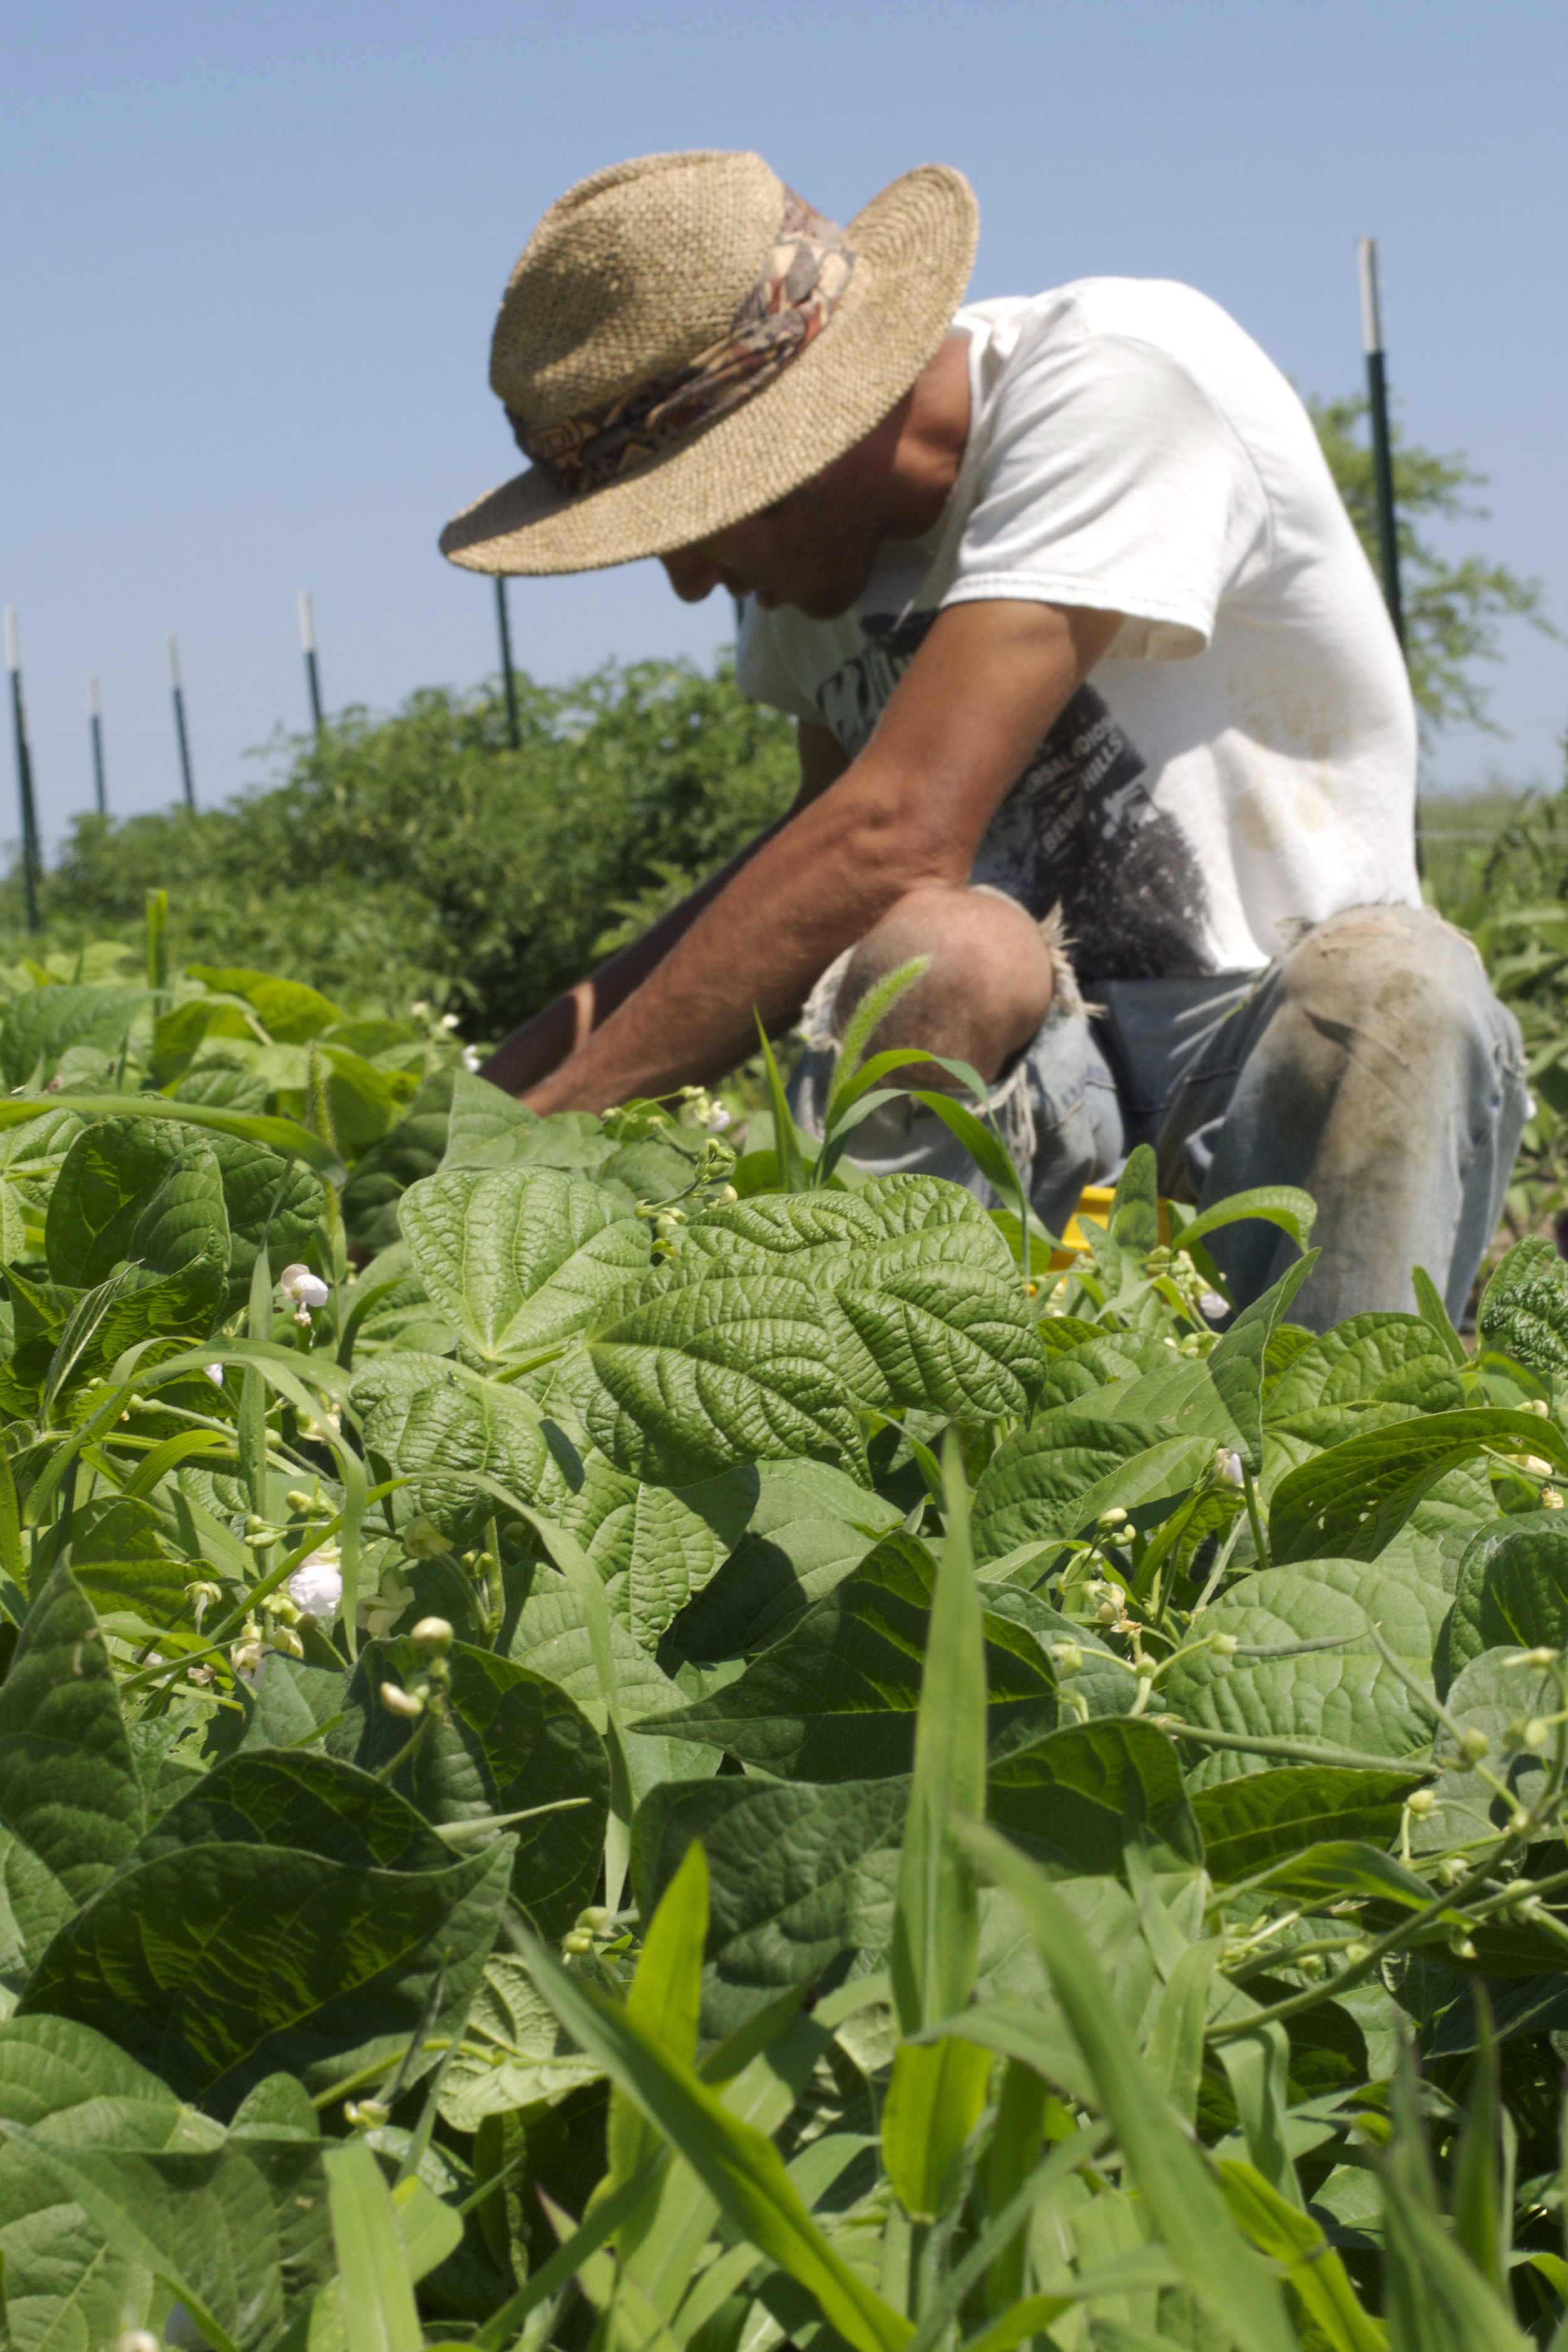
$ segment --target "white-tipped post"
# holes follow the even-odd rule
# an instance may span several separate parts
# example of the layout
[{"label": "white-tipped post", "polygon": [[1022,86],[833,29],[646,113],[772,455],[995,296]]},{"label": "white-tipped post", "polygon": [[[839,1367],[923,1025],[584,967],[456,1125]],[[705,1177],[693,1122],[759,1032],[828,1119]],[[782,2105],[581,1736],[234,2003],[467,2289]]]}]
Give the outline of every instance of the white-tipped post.
[{"label": "white-tipped post", "polygon": [[6,606],[4,612],[4,629],[6,669],[14,676],[20,671],[19,638],[16,607]]},{"label": "white-tipped post", "polygon": [[87,678],[87,700],[89,718],[96,720],[101,718],[101,708],[98,676],[94,673],[89,673]]},{"label": "white-tipped post", "polygon": [[298,593],[298,611],[302,651],[308,656],[317,651],[310,594],[308,590],[301,588]]},{"label": "white-tipped post", "polygon": [[1394,628],[1403,650],[1405,633],[1394,483],[1393,462],[1377,247],[1373,237],[1358,240],[1359,278],[1373,463],[1373,485],[1384,599]]},{"label": "white-tipped post", "polygon": [[174,633],[169,633],[166,637],[167,654],[171,688],[177,692],[182,688],[181,667],[177,639]]},{"label": "white-tipped post", "polygon": [[1379,269],[1376,241],[1371,237],[1358,240],[1358,253],[1363,351],[1369,356],[1384,350]]}]

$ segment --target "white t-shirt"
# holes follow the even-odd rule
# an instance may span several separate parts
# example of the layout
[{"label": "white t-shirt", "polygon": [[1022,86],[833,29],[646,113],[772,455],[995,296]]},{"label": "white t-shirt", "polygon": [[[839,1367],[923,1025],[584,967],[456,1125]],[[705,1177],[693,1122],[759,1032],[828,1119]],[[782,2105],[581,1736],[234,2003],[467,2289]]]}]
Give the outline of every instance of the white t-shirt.
[{"label": "white t-shirt", "polygon": [[922,541],[887,543],[859,604],[837,622],[746,606],[738,680],[752,697],[829,729],[857,755],[939,608],[962,602],[1017,598],[1122,612],[1127,621],[992,822],[973,870],[1042,915],[1059,901],[1086,980],[1250,971],[1273,958],[1300,927],[1359,903],[1420,903],[1412,846],[1417,732],[1406,674],[1381,596],[1300,400],[1275,365],[1221,309],[1194,289],[1171,282],[1103,278],[962,310],[954,327],[970,337],[972,425],[962,468],[939,522]]}]

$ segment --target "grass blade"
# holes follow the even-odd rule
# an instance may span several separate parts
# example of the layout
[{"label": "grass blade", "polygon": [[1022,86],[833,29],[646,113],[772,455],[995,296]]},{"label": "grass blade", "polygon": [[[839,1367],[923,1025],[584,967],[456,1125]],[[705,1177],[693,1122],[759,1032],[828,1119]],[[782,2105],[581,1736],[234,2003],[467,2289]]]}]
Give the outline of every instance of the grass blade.
[{"label": "grass blade", "polygon": [[830,2326],[857,2352],[904,2352],[910,2324],[868,2288],[822,2236],[789,2180],[773,2143],[731,2114],[695,2073],[662,2050],[636,2021],[574,1976],[547,1948],[519,1926],[513,1931],[537,1987],[580,2048],[598,2060],[616,2084],[634,2099],[704,2184],[731,2227],[812,2295]]},{"label": "grass blade", "polygon": [[1332,2352],[1385,2352],[1386,2337],[1381,2323],[1366,2315],[1357,2299],[1340,2256],[1329,2244],[1321,2227],[1306,2214],[1281,2198],[1255,2168],[1247,2164],[1226,2161],[1220,2164],[1221,2182],[1232,2213],[1257,2249],[1280,2267],[1309,2319]]},{"label": "grass blade", "polygon": [[986,1689],[983,1619],[970,1540],[968,1490],[958,1438],[950,1432],[942,1460],[946,1535],[933,1588],[916,1724],[910,1803],[901,1853],[890,1968],[901,2032],[910,2035],[965,2008],[972,1989],[978,1946],[978,1906],[973,1863],[952,1829],[953,1816],[983,1820],[985,1806]]},{"label": "grass blade", "polygon": [[1176,1961],[1165,1984],[1146,2053],[1147,2062],[1166,2101],[1190,2123],[1195,2120],[1203,2063],[1208,1995],[1224,1939],[1213,1938],[1188,1947]]},{"label": "grass blade", "polygon": [[757,1023],[774,1129],[774,1145],[781,1190],[788,1193],[803,1192],[809,1186],[797,1132],[773,1053],[759,1013]]},{"label": "grass blade", "polygon": [[1046,1962],[1063,2009],[1150,2215],[1194,2296],[1243,2352],[1296,2352],[1296,2341],[1278,2284],[1233,2221],[1223,2193],[1134,2047],[1085,1930],[1043,1872],[996,1833],[975,1823],[955,1823],[975,1858],[1016,1903]]},{"label": "grass blade", "polygon": [[338,2263],[338,2292],[346,2352],[422,2352],[424,2338],[391,2193],[374,2153],[357,2140],[326,2154],[330,2213]]}]

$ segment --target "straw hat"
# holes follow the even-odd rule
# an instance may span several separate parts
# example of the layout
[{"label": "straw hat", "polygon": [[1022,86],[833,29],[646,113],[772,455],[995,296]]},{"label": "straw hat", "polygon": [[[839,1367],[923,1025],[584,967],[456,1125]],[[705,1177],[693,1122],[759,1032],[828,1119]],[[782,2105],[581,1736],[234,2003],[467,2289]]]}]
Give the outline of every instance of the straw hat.
[{"label": "straw hat", "polygon": [[894,181],[841,231],[804,206],[756,154],[696,151],[626,162],[577,184],[546,214],[512,272],[492,340],[490,380],[534,464],[458,514],[441,535],[441,551],[458,565],[484,573],[547,574],[600,568],[687,546],[759,511],[807,480],[868,434],[900,399],[942,342],[968,283],[978,227],[977,204],[963,174],[942,165],[921,166]]}]

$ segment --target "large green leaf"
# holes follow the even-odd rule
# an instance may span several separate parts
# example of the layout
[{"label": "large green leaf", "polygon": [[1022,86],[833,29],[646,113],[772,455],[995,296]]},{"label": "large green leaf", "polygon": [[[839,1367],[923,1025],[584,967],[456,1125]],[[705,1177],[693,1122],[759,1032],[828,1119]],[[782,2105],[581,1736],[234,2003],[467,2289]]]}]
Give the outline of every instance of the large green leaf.
[{"label": "large green leaf", "polygon": [[367,1150],[355,1164],[342,1191],[342,1212],[349,1238],[357,1248],[374,1254],[398,1241],[398,1205],[405,1189],[438,1168],[447,1144],[454,1075],[449,1067],[426,1078],[402,1119]]},{"label": "large green leaf", "polygon": [[[606,1727],[606,1712],[592,1639],[581,1600],[566,1579],[542,1568],[533,1575],[525,1601],[508,1620],[504,1636],[510,1657],[567,1691],[602,1737]],[[649,1712],[679,1705],[688,1690],[668,1674],[616,1619],[608,1623],[609,1647],[624,1725]],[[660,1781],[715,1769],[720,1751],[700,1734],[672,1737],[633,1729],[626,1736],[626,1761],[633,1794],[639,1802]],[[700,1679],[683,1667],[692,1692],[701,1688]]]},{"label": "large green leaf", "polygon": [[247,967],[221,968],[197,963],[186,967],[190,975],[214,991],[237,997],[253,1006],[272,1040],[280,1044],[306,1044],[343,1020],[341,1011],[321,994],[307,985]]},{"label": "large green leaf", "polygon": [[495,1499],[474,1488],[468,1473],[488,1474],[524,1502],[539,1498],[545,1508],[568,1490],[544,1435],[539,1407],[513,1385],[496,1382],[447,1359],[410,1351],[379,1355],[356,1374],[350,1401],[362,1417],[366,1446],[412,1481],[412,1507],[456,1541],[495,1512]]},{"label": "large green leaf", "polygon": [[1273,1557],[1282,1562],[1326,1558],[1373,1559],[1396,1534],[1416,1503],[1442,1475],[1488,1446],[1545,1458],[1568,1471],[1568,1444],[1553,1424],[1521,1411],[1486,1407],[1423,1415],[1350,1439],[1304,1463],[1280,1482],[1271,1500],[1269,1528]]},{"label": "large green leaf", "polygon": [[[741,1540],[762,1502],[765,1480],[755,1465],[744,1465],[686,1489],[651,1486],[618,1471],[595,1453],[587,1458],[582,1487],[560,1505],[560,1523],[581,1542],[607,1584],[611,1607],[638,1640],[652,1649],[682,1608],[707,1585],[719,1565]],[[808,1465],[825,1483],[840,1475]],[[770,1488],[782,1473],[773,1465],[766,1465]],[[864,1504],[864,1493],[844,1479],[850,1494]],[[802,1467],[792,1464],[782,1475]]]},{"label": "large green leaf", "polygon": [[1395,1402],[1425,1412],[1454,1410],[1463,1403],[1462,1389],[1441,1336],[1421,1318],[1376,1310],[1356,1316],[1311,1339],[1268,1389],[1264,1415],[1265,1427],[1290,1429],[1304,1418],[1331,1408],[1352,1410],[1381,1402]]},{"label": "large green leaf", "polygon": [[[755,1481],[755,1496],[735,1545],[708,1583],[693,1596],[672,1625],[670,1640],[685,1655],[701,1661],[737,1657],[764,1648],[788,1630],[812,1603],[842,1581],[881,1536],[899,1525],[902,1515],[897,1507],[827,1465],[799,1461],[762,1464],[731,1475]],[[698,1507],[708,1488],[681,1489],[679,1497]]]},{"label": "large green leaf", "polygon": [[589,1436],[617,1467],[652,1483],[682,1486],[745,1462],[801,1456],[855,1464],[860,1457],[860,1432],[845,1389],[833,1340],[810,1287],[780,1276],[762,1279],[749,1267],[747,1278],[684,1279],[591,1334],[583,1355],[568,1360],[557,1387],[580,1413]]},{"label": "large green leaf", "polygon": [[439,2093],[440,2114],[458,2131],[474,2132],[487,2116],[507,2115],[542,2102],[554,2104],[572,2091],[600,2078],[602,2068],[574,2047],[521,1959],[505,1952],[493,1953],[470,2007],[460,2046],[447,2064]]},{"label": "large green leaf", "polygon": [[[350,1698],[365,1707],[359,1761],[370,1771],[388,1773],[430,1822],[483,1824],[490,1816],[555,1805],[571,1808],[516,1823],[512,1885],[515,1897],[544,1935],[562,1936],[594,1893],[602,1856],[612,1781],[604,1741],[580,1706],[559,1684],[495,1652],[457,1643],[448,1654],[450,1710],[446,1724],[422,1732],[415,1745],[415,1725],[387,1713],[374,1699],[383,1681],[406,1685],[424,1658],[407,1640],[366,1645]],[[414,1761],[400,1768],[395,1759],[410,1746]]]},{"label": "large green leaf", "polygon": [[358,1869],[440,1872],[453,1855],[414,1804],[373,1776],[337,1758],[307,1749],[247,1750],[216,1765],[142,1840],[135,1860],[142,1864],[211,1843],[293,1848]]},{"label": "large green leaf", "polygon": [[[1314,1560],[1310,1567],[1272,1570],[1244,1578],[1206,1612],[1205,1631],[1234,1636],[1247,1650],[1279,1650],[1279,1656],[1237,1655],[1227,1661],[1207,1646],[1176,1661],[1160,1683],[1158,1704],[1176,1717],[1222,1731],[1264,1739],[1283,1738],[1396,1759],[1413,1757],[1428,1746],[1430,1719],[1372,1642],[1369,1624],[1379,1625],[1384,1639],[1419,1681],[1429,1683],[1433,1646],[1445,1605],[1441,1591],[1356,1560]],[[1262,1768],[1267,1759],[1230,1750],[1205,1751],[1194,1745],[1194,1786]],[[1331,1640],[1332,1648],[1303,1649],[1303,1644]]]},{"label": "large green leaf", "polygon": [[1532,1234],[1510,1249],[1493,1273],[1478,1307],[1477,1328],[1480,1341],[1533,1370],[1559,1379],[1568,1371],[1568,1267],[1550,1237]]},{"label": "large green leaf", "polygon": [[597,1177],[618,1149],[599,1120],[588,1114],[570,1113],[542,1117],[479,1076],[459,1070],[452,1087],[450,1124],[442,1168],[517,1165],[538,1169],[551,1168],[584,1180]]},{"label": "large green leaf", "polygon": [[549,1348],[585,1327],[637,1282],[648,1265],[649,1228],[617,1209],[600,1189],[551,1170],[515,1167],[447,1169],[412,1186],[401,1202],[399,1220],[429,1297],[457,1325],[466,1344],[488,1364]]},{"label": "large green leaf", "polygon": [[77,1505],[72,1517],[70,1563],[75,1580],[110,1628],[121,1617],[142,1624],[172,1625],[186,1612],[185,1589],[195,1573],[187,1559],[175,1555],[165,1537],[161,1514],[150,1501],[111,1495]]},{"label": "large green leaf", "polygon": [[[704,1739],[784,1778],[819,1780],[859,1779],[910,1770],[933,1571],[929,1554],[911,1538],[897,1535],[884,1538],[862,1563],[733,1682],[692,1706],[635,1727]],[[1030,1633],[1016,1623],[990,1614],[984,1625],[989,1737],[994,1750],[1016,1746],[1057,1721],[1056,1686],[1045,1653]]]},{"label": "large green leaf", "polygon": [[815,1786],[724,1777],[699,1782],[667,1782],[646,1798],[636,1817],[632,1853],[633,1885],[641,1912],[649,1916],[693,1841],[701,1840],[710,1864],[710,1906],[703,2001],[704,2031],[716,2037],[737,2029],[789,1989],[818,1979],[847,1953],[883,1954],[889,1940],[909,1784],[907,1778]]},{"label": "large green leaf", "polygon": [[85,1286],[89,1294],[64,1332],[49,1376],[51,1387],[106,1366],[136,1341],[160,1333],[205,1334],[223,1304],[228,1284],[232,1245],[218,1160],[205,1140],[144,1118],[104,1120],[83,1130],[67,1155],[50,1200],[45,1238],[54,1281]]},{"label": "large green leaf", "polygon": [[1314,1765],[1261,1770],[1209,1786],[1194,1794],[1191,1804],[1204,1836],[1207,1868],[1217,1886],[1249,1878],[1318,1840],[1357,1840],[1385,1846],[1397,1831],[1402,1803],[1420,1780],[1408,1774]]},{"label": "large green leaf", "polygon": [[830,1327],[848,1385],[865,1404],[878,1411],[914,1405],[973,1419],[1022,1414],[1038,1391],[1046,1362],[1007,1249],[990,1219],[963,1189],[929,1177],[875,1179],[858,1192],[764,1195],[707,1211],[688,1231],[679,1264],[687,1279],[705,1259],[715,1275],[768,1282],[780,1276],[812,1289]]},{"label": "large green leaf", "polygon": [[[36,2171],[54,2179],[61,2203],[74,2204],[132,2273],[132,2317],[147,2317],[149,2277],[159,2277],[173,2290],[205,2342],[237,2352],[258,2352],[307,2307],[331,2268],[321,2145],[296,2139],[240,2139],[205,2152],[153,2152],[87,2146],[58,2147],[40,2130],[0,2120],[0,2130]],[[81,2320],[73,2313],[66,2322],[69,2341]]]},{"label": "large green leaf", "polygon": [[46,1245],[50,1274],[55,1281],[89,1288],[106,1279],[121,1261],[140,1254],[132,1245],[136,1224],[180,1160],[187,1139],[175,1125],[129,1117],[120,1120],[97,1122],[82,1130],[67,1154],[51,1192],[46,1228]]},{"label": "large green leaf", "polygon": [[228,1283],[224,1312],[231,1315],[248,1298],[255,1259],[265,1239],[270,1269],[275,1279],[288,1265],[300,1261],[313,1236],[321,1213],[321,1185],[312,1168],[288,1161],[275,1148],[247,1137],[215,1131],[205,1139],[218,1164],[230,1236]]},{"label": "large green leaf", "polygon": [[1117,1400],[1116,1415],[1148,1426],[1154,1436],[1194,1438],[1241,1453],[1255,1470],[1261,1465],[1261,1401],[1268,1348],[1275,1328],[1316,1260],[1307,1256],[1289,1268],[1269,1290],[1241,1310],[1207,1358],[1173,1360],[1144,1376]]},{"label": "large green leaf", "polygon": [[510,1881],[511,1842],[503,1839],[486,1852],[431,1872],[356,1868],[299,1851],[260,1844],[208,1843],[163,1853],[112,1880],[56,1937],[29,1981],[20,2012],[70,2016],[103,2032],[178,2091],[221,2115],[231,2112],[254,2084],[278,2070],[296,2073],[316,2093],[379,2058],[399,2055],[423,2018],[437,1975],[442,1982],[434,2031],[442,2038],[456,2029],[480,1974]]},{"label": "large green leaf", "polygon": [[1445,1695],[1452,1679],[1486,1649],[1505,1644],[1516,1648],[1561,1647],[1568,1643],[1568,1535],[1558,1511],[1543,1511],[1498,1521],[1479,1531],[1468,1546],[1459,1564],[1453,1612],[1439,1646],[1437,1675],[1440,1695]]},{"label": "large green leaf", "polygon": [[66,983],[28,990],[13,996],[0,1023],[0,1087],[6,1094],[29,1083],[37,1069],[45,1083],[56,1073],[61,1055],[72,1045],[94,1045],[110,1050],[119,1046],[132,1021],[149,1000],[145,988]]},{"label": "large green leaf", "polygon": [[[35,2160],[25,2145],[0,2141],[0,2240],[9,2342],[19,2352],[64,2352],[64,2347],[110,2344],[125,2323],[125,2305],[143,2288],[128,2256],[111,2247],[57,2178]],[[152,2151],[201,2148],[219,2137],[216,2128],[184,2106],[164,2084],[100,2035],[68,2020],[39,2016],[0,2022],[0,2119],[31,2128],[52,2144]]]},{"label": "large green leaf", "polygon": [[1061,1408],[1040,1416],[1031,1427],[1005,1438],[984,1470],[974,1494],[973,1531],[976,1556],[983,1563],[1000,1559],[1026,1542],[1074,1536],[1106,1508],[1176,1499],[1186,1493],[1213,1455],[1213,1441],[1206,1437],[1163,1437],[1141,1421],[1099,1418],[1087,1409]]},{"label": "large green leaf", "polygon": [[[1489,1742],[1489,1770],[1506,1784],[1510,1796],[1501,1798],[1472,1771],[1447,1770],[1431,1786],[1436,1803],[1431,1812],[1413,1824],[1412,1843],[1422,1852],[1438,1852],[1456,1847],[1475,1852],[1507,1832],[1515,1806],[1531,1807],[1542,1795],[1552,1751],[1516,1747],[1509,1737],[1512,1727],[1557,1710],[1556,1682],[1552,1673],[1519,1662],[1520,1651],[1511,1642],[1508,1647],[1484,1650],[1467,1664],[1446,1692],[1447,1710],[1463,1729],[1479,1731]],[[1450,1735],[1438,1732],[1436,1742],[1440,1754],[1453,1753]]]},{"label": "large green leaf", "polygon": [[0,1825],[4,1832],[4,1889],[8,1913],[3,1966],[9,1974],[31,1964],[76,1906],[106,1883],[134,1847],[142,1827],[142,1793],[124,1727],[107,1648],[90,1605],[63,1564],[53,1570],[28,1614],[0,1694]]},{"label": "large green leaf", "polygon": [[1170,1740],[1143,1720],[1117,1717],[1066,1726],[991,1765],[985,1816],[1019,1847],[1060,1877],[1118,1874],[1123,1867],[1123,1849],[1132,1834],[1145,1833],[1156,1868],[1195,1866],[1204,1860],[1204,1844]]}]

